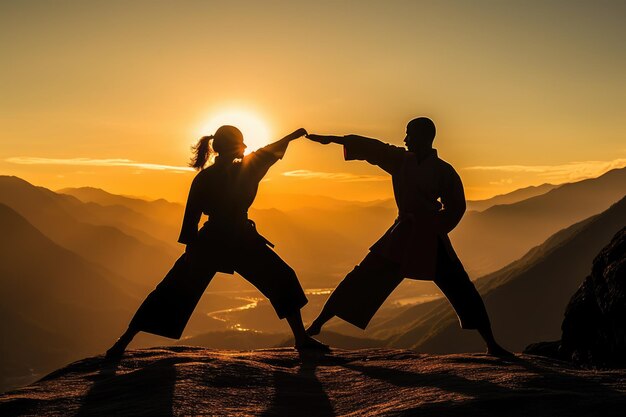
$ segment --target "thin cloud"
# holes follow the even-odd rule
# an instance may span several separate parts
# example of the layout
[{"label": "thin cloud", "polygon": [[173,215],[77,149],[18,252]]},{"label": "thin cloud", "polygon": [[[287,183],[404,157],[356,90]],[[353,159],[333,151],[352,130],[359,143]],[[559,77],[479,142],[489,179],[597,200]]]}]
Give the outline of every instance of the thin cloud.
[{"label": "thin cloud", "polygon": [[340,182],[363,182],[386,181],[390,178],[389,177],[376,175],[360,175],[349,173],[333,173],[304,170],[296,170],[283,173],[282,175],[289,177],[293,177],[303,179],[315,179],[332,180]]},{"label": "thin cloud", "polygon": [[599,176],[613,169],[626,167],[626,158],[620,158],[610,161],[578,161],[565,164],[555,165],[511,165],[489,166],[473,166],[464,168],[465,170],[482,171],[493,171],[514,173],[527,174],[535,174],[548,180],[553,181],[570,181]]},{"label": "thin cloud", "polygon": [[511,178],[506,178],[496,181],[492,181],[488,183],[491,185],[509,185],[513,183],[513,179]]},{"label": "thin cloud", "polygon": [[7,162],[25,165],[55,165],[105,167],[127,167],[146,170],[167,171],[180,172],[195,171],[190,167],[185,167],[139,162],[128,159],[111,158],[111,159],[75,158],[51,158],[29,157],[11,157],[4,160]]}]

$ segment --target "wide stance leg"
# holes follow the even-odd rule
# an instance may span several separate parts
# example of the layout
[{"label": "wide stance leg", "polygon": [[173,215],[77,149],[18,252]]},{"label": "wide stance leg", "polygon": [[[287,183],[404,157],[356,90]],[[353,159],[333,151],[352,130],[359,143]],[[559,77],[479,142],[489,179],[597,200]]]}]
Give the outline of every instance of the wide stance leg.
[{"label": "wide stance leg", "polygon": [[313,349],[327,351],[328,347],[306,334],[302,320],[300,310],[308,301],[294,271],[271,249],[264,245],[246,249],[237,262],[235,270],[258,289],[269,299],[279,318],[286,318],[294,336],[296,349]]},{"label": "wide stance leg", "polygon": [[211,266],[202,263],[198,260],[188,258],[189,254],[183,254],[176,262],[172,268],[158,286],[148,295],[135,314],[126,331],[107,352],[106,357],[111,358],[121,356],[136,335],[141,331],[175,339],[179,339],[198,302],[215,273]]},{"label": "wide stance leg", "polygon": [[512,354],[500,346],[496,341],[493,335],[489,318],[483,300],[459,260],[450,258],[443,245],[439,245],[437,260],[437,275],[434,281],[444,294],[454,309],[458,316],[461,328],[466,329],[476,329],[487,345],[487,353],[497,356],[512,356]]},{"label": "wide stance leg", "polygon": [[383,303],[403,279],[398,265],[385,259],[379,255],[371,252],[350,272],[331,294],[319,315],[307,330],[308,335],[319,334],[324,324],[336,316],[362,329],[366,328],[370,321]]},{"label": "wide stance leg", "polygon": [[138,330],[128,327],[126,331],[120,337],[107,351],[105,355],[106,359],[112,359],[121,357],[127,348],[134,338],[138,333]]}]

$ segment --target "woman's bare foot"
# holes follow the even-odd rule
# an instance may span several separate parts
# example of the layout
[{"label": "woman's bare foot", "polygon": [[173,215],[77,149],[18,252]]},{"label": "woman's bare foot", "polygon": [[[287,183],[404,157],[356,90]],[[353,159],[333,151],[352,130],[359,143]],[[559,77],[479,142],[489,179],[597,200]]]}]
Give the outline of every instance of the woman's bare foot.
[{"label": "woman's bare foot", "polygon": [[128,331],[120,337],[114,344],[111,348],[108,349],[105,355],[105,359],[116,359],[121,357],[130,343],[133,339],[136,332]]},{"label": "woman's bare foot", "polygon": [[116,359],[121,357],[125,351],[125,346],[119,342],[121,341],[119,339],[113,346],[106,351],[105,358],[108,359]]}]

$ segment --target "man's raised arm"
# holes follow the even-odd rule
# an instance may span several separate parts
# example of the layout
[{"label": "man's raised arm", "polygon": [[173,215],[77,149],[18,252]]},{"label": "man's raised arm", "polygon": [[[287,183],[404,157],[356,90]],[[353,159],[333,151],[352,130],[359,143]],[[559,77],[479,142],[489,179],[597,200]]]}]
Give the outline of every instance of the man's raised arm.
[{"label": "man's raised arm", "polygon": [[364,160],[381,168],[391,174],[401,167],[404,156],[407,151],[403,148],[387,144],[377,139],[369,138],[357,135],[336,136],[332,135],[325,135],[309,134],[306,137],[313,141],[323,144],[337,143],[344,146],[344,160]]}]

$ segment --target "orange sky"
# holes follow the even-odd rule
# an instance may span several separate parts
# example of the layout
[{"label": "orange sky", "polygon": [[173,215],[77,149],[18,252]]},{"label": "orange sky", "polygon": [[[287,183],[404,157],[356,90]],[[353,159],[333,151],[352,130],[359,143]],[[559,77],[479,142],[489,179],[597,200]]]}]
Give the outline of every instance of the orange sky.
[{"label": "orange sky", "polygon": [[[277,138],[301,126],[318,133],[357,133],[401,144],[406,122],[416,116],[430,116],[439,128],[435,144],[441,157],[452,163],[463,177],[468,198],[483,198],[529,185],[564,182],[599,174],[612,167],[626,166],[626,53],[624,48],[626,12],[625,2],[534,1],[526,2],[465,1],[213,2],[208,1],[58,2],[0,2],[0,44],[3,60],[0,70],[0,171],[54,189],[71,186],[96,186],[118,193],[184,201],[193,172],[181,170],[189,160],[189,147],[212,119],[226,111],[252,113],[264,123],[270,137]],[[269,194],[298,192],[362,200],[391,197],[390,183],[379,170],[359,162],[343,163],[339,147],[326,147],[303,140],[294,144],[284,159],[271,170],[261,191]]]}]

